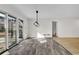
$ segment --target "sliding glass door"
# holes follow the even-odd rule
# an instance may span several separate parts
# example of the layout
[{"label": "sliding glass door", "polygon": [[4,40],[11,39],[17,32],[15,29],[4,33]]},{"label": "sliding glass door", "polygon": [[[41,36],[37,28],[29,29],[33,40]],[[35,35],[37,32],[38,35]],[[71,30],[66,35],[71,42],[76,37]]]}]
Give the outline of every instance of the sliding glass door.
[{"label": "sliding glass door", "polygon": [[0,12],[0,53],[4,51],[5,49],[6,51],[6,41],[5,36],[6,38],[6,33],[5,29],[6,21],[5,22],[6,18],[5,20],[6,16],[4,13]]},{"label": "sliding glass door", "polygon": [[[23,20],[19,19],[15,18],[15,17],[10,15],[5,12],[3,13],[4,12],[0,12],[0,53],[6,50],[7,49],[8,49],[14,46],[15,45],[17,45],[15,44],[23,40]],[[15,20],[17,19],[17,21]],[[16,23],[17,23],[17,24],[16,25]]]},{"label": "sliding glass door", "polygon": [[19,41],[23,40],[23,20],[19,19]]},{"label": "sliding glass door", "polygon": [[16,42],[17,41],[16,38],[17,40],[16,29],[16,18],[10,15],[8,15],[8,41],[9,47],[13,46]]}]

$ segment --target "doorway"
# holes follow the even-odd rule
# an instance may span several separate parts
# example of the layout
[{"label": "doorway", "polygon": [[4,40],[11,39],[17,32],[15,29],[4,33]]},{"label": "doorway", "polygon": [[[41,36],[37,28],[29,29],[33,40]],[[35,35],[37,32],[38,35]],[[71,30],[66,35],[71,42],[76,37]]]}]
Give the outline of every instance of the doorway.
[{"label": "doorway", "polygon": [[52,23],[52,35],[53,37],[57,37],[57,23],[58,22],[54,21]]}]

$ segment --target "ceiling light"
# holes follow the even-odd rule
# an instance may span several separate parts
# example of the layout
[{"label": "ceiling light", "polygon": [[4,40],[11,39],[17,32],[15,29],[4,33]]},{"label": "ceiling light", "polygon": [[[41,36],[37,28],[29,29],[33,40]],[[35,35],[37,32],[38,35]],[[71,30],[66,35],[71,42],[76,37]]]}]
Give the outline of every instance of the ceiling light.
[{"label": "ceiling light", "polygon": [[33,24],[37,27],[39,27],[38,16],[38,11],[36,9],[36,20]]}]

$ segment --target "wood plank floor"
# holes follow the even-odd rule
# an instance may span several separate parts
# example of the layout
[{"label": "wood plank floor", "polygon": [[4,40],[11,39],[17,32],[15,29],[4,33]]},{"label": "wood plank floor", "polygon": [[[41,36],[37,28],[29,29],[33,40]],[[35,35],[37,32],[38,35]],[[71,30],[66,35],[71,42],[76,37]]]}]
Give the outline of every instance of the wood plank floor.
[{"label": "wood plank floor", "polygon": [[75,55],[79,55],[79,38],[55,38],[54,40],[63,47],[72,54]]},{"label": "wood plank floor", "polygon": [[9,52],[10,55],[53,55],[54,54],[52,46],[52,39],[29,39],[25,40],[18,45],[11,49]]}]

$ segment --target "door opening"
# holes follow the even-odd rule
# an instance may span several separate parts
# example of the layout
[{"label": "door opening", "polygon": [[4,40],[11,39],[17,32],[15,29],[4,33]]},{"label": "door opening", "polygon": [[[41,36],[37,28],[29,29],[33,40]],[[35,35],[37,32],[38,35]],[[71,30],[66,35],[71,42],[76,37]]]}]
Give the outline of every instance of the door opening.
[{"label": "door opening", "polygon": [[58,22],[54,21],[52,23],[52,35],[53,37],[57,37],[57,23]]}]

